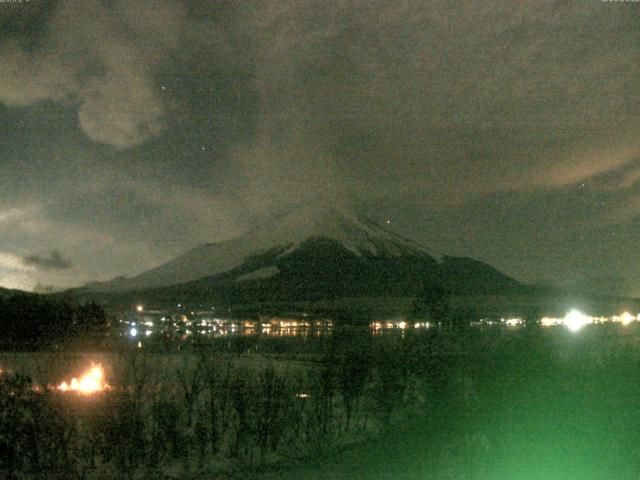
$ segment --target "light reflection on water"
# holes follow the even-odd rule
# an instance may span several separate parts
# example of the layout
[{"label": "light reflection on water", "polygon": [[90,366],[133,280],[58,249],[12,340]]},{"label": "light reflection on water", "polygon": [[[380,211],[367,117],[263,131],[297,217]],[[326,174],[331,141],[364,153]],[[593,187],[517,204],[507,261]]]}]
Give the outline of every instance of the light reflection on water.
[{"label": "light reflection on water", "polygon": [[[190,318],[184,315],[170,317],[167,313],[155,319],[146,313],[120,320],[122,336],[138,340],[140,336],[186,340],[244,336],[289,337],[322,337],[333,333],[335,321],[330,319],[292,318],[263,318],[259,320],[223,319],[196,315]],[[638,317],[627,312],[610,317],[591,317],[573,309],[563,317],[543,317],[534,322],[543,327],[565,327],[576,334],[583,326],[591,324],[618,323],[624,327],[637,321]],[[404,337],[407,331],[423,331],[440,327],[437,323],[425,321],[411,321],[404,317],[399,316],[382,320],[371,321],[368,326],[370,332],[373,336],[395,334]],[[524,327],[527,323],[523,318],[517,317],[471,320],[467,324],[472,328],[481,330],[495,328],[518,329]],[[141,330],[140,325],[145,325],[145,330]]]}]

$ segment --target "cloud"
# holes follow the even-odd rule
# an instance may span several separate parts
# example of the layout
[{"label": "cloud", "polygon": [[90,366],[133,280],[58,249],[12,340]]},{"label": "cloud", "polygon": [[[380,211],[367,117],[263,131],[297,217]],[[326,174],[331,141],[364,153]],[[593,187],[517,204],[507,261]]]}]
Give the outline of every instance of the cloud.
[{"label": "cloud", "polygon": [[[539,184],[554,187],[560,187],[591,179],[613,174],[622,170],[637,160],[640,153],[640,147],[635,140],[630,140],[625,144],[612,148],[604,147],[594,148],[590,151],[578,151],[558,161],[551,169],[537,178]],[[634,181],[634,175],[638,172],[632,172],[620,183],[620,188],[628,188]]]},{"label": "cloud", "polygon": [[1,224],[10,222],[23,217],[25,213],[23,209],[17,208],[4,209],[4,210],[0,209],[0,227],[1,229]]},{"label": "cloud", "polygon": [[27,266],[33,267],[39,270],[58,270],[58,271],[71,269],[73,265],[72,265],[71,261],[61,255],[60,251],[53,249],[46,255],[30,254],[23,257],[22,259],[22,263]]},{"label": "cloud", "polygon": [[16,289],[29,289],[33,283],[32,276],[34,268],[23,263],[23,260],[20,256],[10,252],[0,251],[0,287]]},{"label": "cloud", "polygon": [[80,128],[93,140],[120,149],[138,145],[160,134],[166,127],[167,104],[155,79],[158,70],[177,47],[186,21],[185,7],[181,3],[169,0],[151,0],[140,2],[116,1],[106,4],[97,0],[65,0],[60,2],[47,24],[45,39],[36,45],[28,45],[25,38],[11,39],[0,45],[0,101],[12,107],[25,107],[47,100],[72,106],[77,109]]},{"label": "cloud", "polygon": [[[26,271],[44,284],[72,284],[85,279],[138,273],[200,243],[227,238],[292,202],[329,203],[345,196],[384,208],[414,207],[405,234],[421,236],[430,248],[447,251],[457,237],[457,252],[493,261],[515,240],[510,268],[517,268],[524,247],[537,255],[560,247],[567,255],[585,230],[612,223],[628,224],[637,213],[638,151],[637,131],[640,127],[640,64],[636,61],[640,29],[629,5],[594,2],[433,1],[413,0],[250,0],[233,2],[150,0],[59,0],[53,11],[41,12],[33,35],[0,40],[0,102],[13,108],[0,108],[1,125],[17,125],[2,139],[2,164],[0,223],[2,249],[20,254],[56,247],[75,254],[73,271]],[[79,140],[74,126],[64,125],[70,111],[87,137],[113,150]],[[493,258],[481,257],[495,245],[498,229],[504,242]],[[30,201],[43,206],[39,212],[21,212]],[[16,110],[36,105],[37,119]],[[451,238],[428,237],[448,226]],[[156,137],[163,137],[138,149],[126,149]],[[546,231],[562,233],[545,243]],[[557,254],[558,272],[568,262]]]},{"label": "cloud", "polygon": [[0,270],[21,271],[28,270],[28,266],[25,266],[23,259],[19,256],[8,252],[4,252],[0,251]]},{"label": "cloud", "polygon": [[57,286],[38,282],[32,286],[31,291],[38,293],[46,294],[50,294],[63,290],[63,289]]},{"label": "cloud", "polygon": [[[631,157],[628,144],[640,126],[639,84],[634,79],[640,72],[631,42],[637,41],[637,29],[625,8],[613,9],[597,2],[586,4],[557,1],[542,5],[532,2],[428,2],[412,0],[397,2],[330,0],[326,1],[242,2],[243,35],[227,43],[251,52],[255,63],[254,84],[259,96],[256,136],[244,151],[247,165],[264,158],[271,182],[253,182],[257,197],[286,190],[315,195],[316,171],[323,169],[323,183],[330,183],[332,189],[357,193],[361,197],[422,192],[443,202],[459,203],[462,199],[510,189],[558,188],[622,165]],[[288,183],[289,175],[303,180]],[[243,52],[233,52],[241,60]]]},{"label": "cloud", "polygon": [[164,110],[162,103],[156,98],[151,87],[146,85],[143,77],[134,74],[122,76],[112,76],[108,78],[102,78],[95,82],[94,87],[89,87],[90,92],[80,106],[78,112],[80,126],[92,140],[122,149],[139,144],[162,133],[165,127],[165,123],[163,118]]}]

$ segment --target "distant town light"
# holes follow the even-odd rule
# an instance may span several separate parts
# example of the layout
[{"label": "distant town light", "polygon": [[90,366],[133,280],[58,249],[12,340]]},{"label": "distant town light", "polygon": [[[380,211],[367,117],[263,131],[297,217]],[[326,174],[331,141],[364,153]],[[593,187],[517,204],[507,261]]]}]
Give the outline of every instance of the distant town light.
[{"label": "distant town light", "polygon": [[132,337],[136,337],[138,333],[137,329],[135,328],[131,328],[129,333],[130,333],[131,338]]},{"label": "distant town light", "polygon": [[548,327],[562,324],[562,319],[553,317],[544,317],[540,319],[541,326]]},{"label": "distant town light", "polygon": [[509,327],[517,327],[522,325],[523,323],[522,319],[520,318],[509,318],[505,320],[505,324]]},{"label": "distant town light", "polygon": [[636,317],[635,317],[628,312],[626,311],[619,317],[622,324],[626,326],[627,325],[636,320]]},{"label": "distant town light", "polygon": [[573,309],[564,317],[563,322],[568,329],[573,332],[578,332],[583,327],[590,322],[590,318],[581,312],[575,309]]},{"label": "distant town light", "polygon": [[141,313],[142,311],[143,313],[144,309],[143,305],[137,305],[136,310],[136,311]]}]

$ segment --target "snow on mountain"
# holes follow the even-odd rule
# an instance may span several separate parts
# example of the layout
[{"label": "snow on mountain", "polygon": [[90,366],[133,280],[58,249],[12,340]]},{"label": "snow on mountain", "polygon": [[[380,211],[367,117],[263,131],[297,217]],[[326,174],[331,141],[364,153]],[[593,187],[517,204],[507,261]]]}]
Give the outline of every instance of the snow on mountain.
[{"label": "snow on mountain", "polygon": [[279,267],[274,266],[270,266],[255,270],[251,272],[241,275],[236,278],[236,281],[245,281],[250,280],[263,279],[271,277],[280,273]]},{"label": "snow on mountain", "polygon": [[92,284],[90,289],[104,291],[118,291],[148,288],[172,285],[226,272],[239,266],[248,258],[275,249],[282,249],[281,256],[293,253],[305,240],[321,237],[336,241],[357,256],[368,255],[383,257],[397,257],[407,255],[430,256],[421,246],[392,232],[373,222],[359,216],[349,209],[340,206],[322,207],[308,205],[296,208],[265,223],[233,239],[221,242],[204,244],[164,264],[131,278],[120,278],[100,284]]},{"label": "snow on mountain", "polygon": [[398,256],[409,253],[427,254],[423,248],[417,244],[401,237],[369,220],[364,219],[345,207],[314,208],[313,206],[307,206],[292,211],[274,219],[270,222],[259,227],[247,234],[258,241],[266,241],[269,248],[279,245],[290,245],[287,254],[296,249],[299,244],[310,238],[322,237],[338,241],[346,248],[358,256],[364,253],[375,255]]}]

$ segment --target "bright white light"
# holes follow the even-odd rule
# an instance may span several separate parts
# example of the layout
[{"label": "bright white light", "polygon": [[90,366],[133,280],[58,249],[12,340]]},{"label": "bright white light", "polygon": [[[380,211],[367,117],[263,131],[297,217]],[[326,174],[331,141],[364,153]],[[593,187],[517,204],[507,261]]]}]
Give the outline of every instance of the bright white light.
[{"label": "bright white light", "polygon": [[635,320],[636,318],[628,312],[625,311],[620,317],[620,320],[622,324],[626,326],[627,325]]},{"label": "bright white light", "polygon": [[145,333],[146,336],[150,336],[152,333],[152,331],[150,330],[146,330]]},{"label": "bright white light", "polygon": [[144,311],[144,307],[142,305],[138,305],[136,308],[137,312],[142,312]]},{"label": "bright white light", "polygon": [[130,336],[135,337],[137,336],[138,332],[136,328],[131,328],[129,334],[130,332]]},{"label": "bright white light", "polygon": [[574,309],[567,313],[563,320],[564,325],[572,332],[577,332],[584,326],[590,322],[590,318],[579,311]]}]

